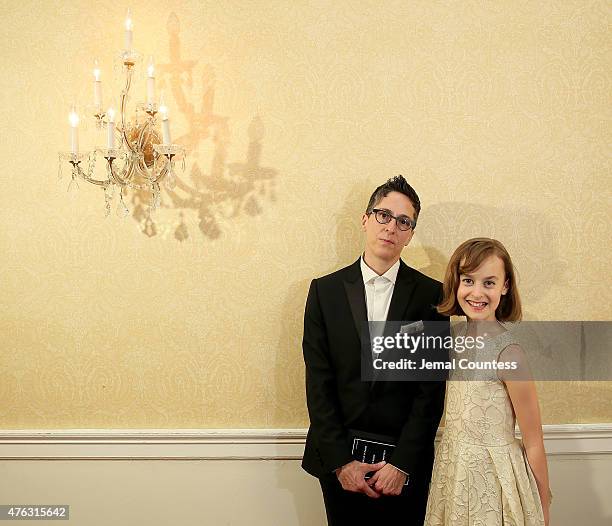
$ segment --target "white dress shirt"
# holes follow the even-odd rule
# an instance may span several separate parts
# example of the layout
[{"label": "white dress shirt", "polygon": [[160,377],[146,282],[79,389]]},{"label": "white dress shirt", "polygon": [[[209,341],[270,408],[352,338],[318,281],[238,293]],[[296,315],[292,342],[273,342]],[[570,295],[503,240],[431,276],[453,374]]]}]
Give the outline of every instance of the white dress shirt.
[{"label": "white dress shirt", "polygon": [[382,275],[378,275],[375,271],[368,266],[362,255],[360,263],[366,295],[366,301],[368,321],[386,321],[393,292],[400,264],[399,260]]}]

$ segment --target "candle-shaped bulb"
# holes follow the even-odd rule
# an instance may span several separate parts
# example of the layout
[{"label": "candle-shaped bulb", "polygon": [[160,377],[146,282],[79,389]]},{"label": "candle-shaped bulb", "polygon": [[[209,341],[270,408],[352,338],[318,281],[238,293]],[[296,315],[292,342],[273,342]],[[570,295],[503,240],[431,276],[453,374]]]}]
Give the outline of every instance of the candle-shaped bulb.
[{"label": "candle-shaped bulb", "polygon": [[115,108],[111,105],[107,111],[108,120],[107,129],[107,149],[115,149]]},{"label": "candle-shaped bulb", "polygon": [[94,106],[97,113],[101,113],[102,101],[101,70],[100,72],[99,64],[97,58],[94,62],[94,67],[93,71],[94,79]]},{"label": "candle-shaped bulb", "polygon": [[78,131],[79,117],[75,106],[73,105],[69,114],[70,130],[71,130],[70,137],[71,147],[71,151],[74,155],[78,153]]},{"label": "candle-shaped bulb", "polygon": [[101,80],[100,75],[101,77],[101,72],[99,66],[98,60],[96,58],[94,61],[94,67],[93,71],[94,79],[95,81],[99,81]]},{"label": "candle-shaped bulb", "polygon": [[125,23],[125,49],[127,52],[131,52],[133,37],[133,26],[130,9],[128,7]]},{"label": "candle-shaped bulb", "polygon": [[168,120],[168,108],[165,103],[163,93],[160,97],[159,110],[158,110],[161,116],[162,120]]},{"label": "candle-shaped bulb", "polygon": [[164,101],[164,97],[162,93],[160,100],[159,112],[161,116],[162,120],[162,129],[163,145],[171,145],[171,140],[169,124],[168,113],[168,109]]},{"label": "candle-shaped bulb", "polygon": [[155,72],[153,56],[151,55],[149,58],[147,70],[147,103],[153,107],[155,100]]},{"label": "candle-shaped bulb", "polygon": [[127,11],[125,23],[125,29],[128,31],[132,31],[133,29],[133,24],[131,16],[131,9],[129,8],[128,7]]},{"label": "candle-shaped bulb", "polygon": [[75,128],[78,127],[79,121],[79,117],[75,109],[73,108],[69,114],[69,120],[71,127]]}]

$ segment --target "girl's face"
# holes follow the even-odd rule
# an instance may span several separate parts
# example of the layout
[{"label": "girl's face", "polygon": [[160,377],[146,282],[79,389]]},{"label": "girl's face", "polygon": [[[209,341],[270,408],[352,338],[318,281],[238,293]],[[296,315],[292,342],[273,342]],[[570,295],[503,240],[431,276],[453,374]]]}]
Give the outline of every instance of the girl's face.
[{"label": "girl's face", "polygon": [[506,294],[508,289],[508,283],[505,277],[505,270],[503,260],[495,255],[491,255],[483,261],[479,267],[470,273],[460,275],[459,285],[457,291],[457,301],[469,320],[484,321],[496,321],[495,312],[501,300],[501,296]]}]

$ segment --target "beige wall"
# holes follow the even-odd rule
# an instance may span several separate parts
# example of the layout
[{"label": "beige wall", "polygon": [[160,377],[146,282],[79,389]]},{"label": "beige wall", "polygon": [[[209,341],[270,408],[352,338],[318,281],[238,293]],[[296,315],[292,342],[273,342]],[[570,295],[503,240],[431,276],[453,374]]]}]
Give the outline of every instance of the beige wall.
[{"label": "beige wall", "polygon": [[[92,57],[99,56],[109,96],[112,55],[122,44],[123,3],[2,1],[0,10],[2,61],[0,118],[3,173],[0,197],[0,376],[0,426],[4,428],[96,428],[302,427],[306,425],[300,340],[303,306],[309,280],[355,260],[362,246],[358,220],[373,186],[400,172],[419,190],[424,207],[414,240],[403,256],[408,263],[439,279],[451,250],[468,236],[493,236],[505,242],[517,265],[528,320],[611,319],[609,295],[611,77],[610,4],[606,1],[526,2],[386,2],[186,1],[132,0],[136,48],[159,62],[158,84],[165,84],[175,139],[188,148],[187,168],[177,193],[186,200],[176,203],[163,194],[164,207],[155,219],[157,234],[149,238],[135,217],[105,219],[102,191],[83,182],[74,202],[66,192],[68,178],[57,181],[57,151],[68,149],[67,109],[74,94],[89,102]],[[611,384],[541,384],[544,419],[548,423],[612,421]],[[105,140],[91,125],[80,134],[83,149]],[[175,239],[182,214],[189,238]],[[143,98],[143,80],[138,78],[132,102]]]}]

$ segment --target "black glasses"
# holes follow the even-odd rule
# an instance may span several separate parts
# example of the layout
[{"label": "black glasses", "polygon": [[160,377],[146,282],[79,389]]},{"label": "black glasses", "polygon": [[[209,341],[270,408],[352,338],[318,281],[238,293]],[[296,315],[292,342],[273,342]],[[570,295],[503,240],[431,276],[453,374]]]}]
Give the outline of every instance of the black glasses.
[{"label": "black glasses", "polygon": [[416,227],[416,222],[409,217],[404,215],[397,216],[393,216],[389,210],[381,209],[373,209],[372,211],[374,214],[377,221],[381,224],[387,224],[393,219],[395,219],[398,229],[404,231],[412,230]]}]

